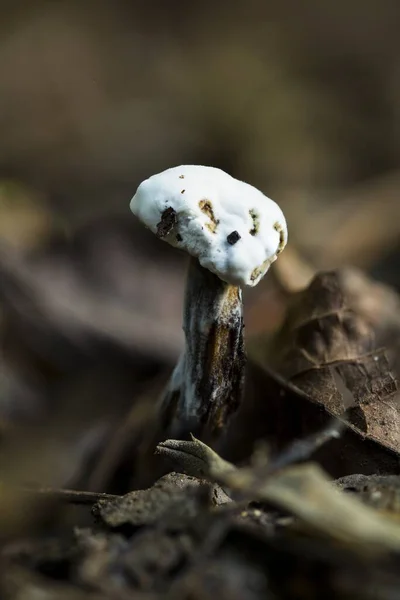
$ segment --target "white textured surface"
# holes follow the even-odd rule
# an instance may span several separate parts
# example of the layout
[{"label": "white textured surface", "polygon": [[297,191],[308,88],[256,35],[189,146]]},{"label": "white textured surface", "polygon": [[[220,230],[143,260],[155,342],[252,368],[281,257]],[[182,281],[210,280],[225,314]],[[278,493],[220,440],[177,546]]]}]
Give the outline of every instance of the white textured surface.
[{"label": "white textured surface", "polygon": [[[231,284],[254,286],[260,281],[287,241],[287,228],[284,216],[278,205],[253,186],[235,179],[220,169],[195,165],[182,165],[152,176],[140,184],[130,204],[131,211],[156,234],[163,212],[170,207],[176,212],[176,223],[164,240],[198,258],[201,265],[217,275],[223,280]],[[227,239],[237,239],[236,231],[241,238],[231,245]]]}]

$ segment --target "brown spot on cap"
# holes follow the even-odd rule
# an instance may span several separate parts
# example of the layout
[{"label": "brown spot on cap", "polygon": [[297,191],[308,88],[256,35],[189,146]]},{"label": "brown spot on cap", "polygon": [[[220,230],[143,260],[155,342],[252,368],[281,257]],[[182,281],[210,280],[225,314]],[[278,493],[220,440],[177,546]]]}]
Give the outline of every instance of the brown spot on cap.
[{"label": "brown spot on cap", "polygon": [[181,189],[181,194],[184,194],[185,193],[185,189],[183,189],[182,191]]},{"label": "brown spot on cap", "polygon": [[220,221],[215,218],[211,201],[209,200],[204,199],[199,202],[199,206],[202,212],[207,215],[207,216],[210,220],[210,223],[207,223],[206,226],[212,233],[215,233],[219,222]]},{"label": "brown spot on cap", "polygon": [[270,260],[266,259],[261,265],[255,268],[252,272],[250,277],[251,281],[255,281],[257,279],[265,273],[270,264]]},{"label": "brown spot on cap", "polygon": [[285,233],[284,229],[280,223],[276,222],[274,225],[274,229],[279,233],[279,243],[277,251],[277,255],[278,254],[284,249],[285,245]]},{"label": "brown spot on cap", "polygon": [[259,221],[259,217],[257,213],[253,208],[249,212],[253,224],[251,229],[249,233],[254,236],[259,232],[259,228],[260,224]]},{"label": "brown spot on cap", "polygon": [[184,179],[184,175],[183,174],[179,176],[180,179]]},{"label": "brown spot on cap", "polygon": [[162,238],[166,237],[172,230],[176,224],[177,221],[176,216],[176,212],[171,206],[165,209],[161,215],[161,219],[157,226],[157,231],[156,233],[157,237]]}]

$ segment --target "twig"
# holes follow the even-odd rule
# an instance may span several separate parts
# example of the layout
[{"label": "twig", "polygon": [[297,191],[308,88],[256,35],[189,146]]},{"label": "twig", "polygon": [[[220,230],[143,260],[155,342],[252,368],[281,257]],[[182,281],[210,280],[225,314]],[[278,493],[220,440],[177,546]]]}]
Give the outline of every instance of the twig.
[{"label": "twig", "polygon": [[271,472],[281,469],[294,463],[304,461],[310,458],[312,454],[329,441],[339,438],[346,426],[345,423],[334,417],[332,418],[327,426],[321,430],[302,439],[295,440],[268,465],[268,471]]},{"label": "twig", "polygon": [[109,500],[115,500],[120,498],[121,496],[103,493],[65,489],[43,488],[33,488],[20,488],[19,491],[23,494],[31,495],[36,497],[59,502],[83,505],[94,504],[100,500],[104,499]]}]

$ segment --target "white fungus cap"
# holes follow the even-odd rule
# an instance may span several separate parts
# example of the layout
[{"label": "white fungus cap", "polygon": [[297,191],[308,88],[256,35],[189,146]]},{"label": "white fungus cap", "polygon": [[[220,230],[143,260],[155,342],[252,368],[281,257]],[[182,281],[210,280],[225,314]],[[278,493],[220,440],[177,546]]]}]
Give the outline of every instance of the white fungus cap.
[{"label": "white fungus cap", "polygon": [[172,168],[152,176],[140,184],[130,204],[131,211],[155,234],[199,260],[200,264],[228,283],[241,286],[255,286],[265,274],[287,243],[287,226],[283,213],[277,204],[253,186],[238,180],[221,170],[213,167],[194,165],[184,165]]}]

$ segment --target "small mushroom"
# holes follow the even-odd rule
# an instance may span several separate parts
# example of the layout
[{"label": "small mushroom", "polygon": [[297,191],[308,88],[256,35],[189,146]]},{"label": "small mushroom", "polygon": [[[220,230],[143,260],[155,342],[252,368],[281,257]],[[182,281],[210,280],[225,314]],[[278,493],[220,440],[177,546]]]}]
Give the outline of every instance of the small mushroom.
[{"label": "small mushroom", "polygon": [[[243,337],[243,325],[242,286],[256,286],[287,242],[287,229],[284,215],[277,204],[252,186],[236,179],[218,168],[193,165],[186,165],[172,168],[152,176],[140,184],[130,204],[131,211],[157,236],[187,252],[191,258],[187,277],[183,324],[186,346],[171,377],[163,398],[163,406],[170,433],[199,423],[214,433],[220,432],[240,404],[244,382],[245,356]],[[182,178],[185,182],[185,193],[182,193]]]}]

